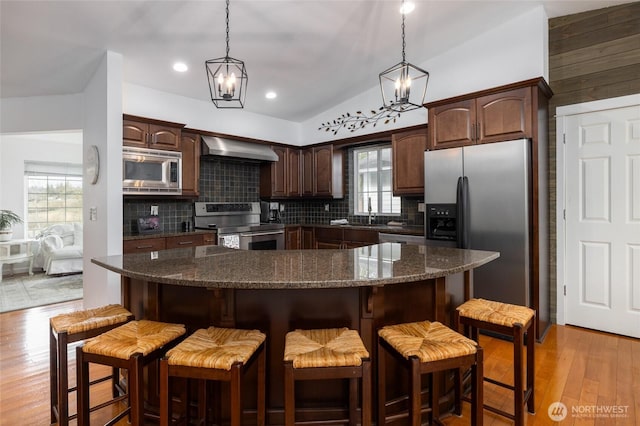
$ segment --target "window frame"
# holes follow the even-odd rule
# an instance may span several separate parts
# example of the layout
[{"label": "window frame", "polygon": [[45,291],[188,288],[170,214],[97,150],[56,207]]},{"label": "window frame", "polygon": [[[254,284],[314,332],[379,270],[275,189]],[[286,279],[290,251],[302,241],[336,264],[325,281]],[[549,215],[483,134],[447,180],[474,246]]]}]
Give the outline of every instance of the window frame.
[{"label": "window frame", "polygon": [[[393,178],[392,145],[389,143],[381,143],[379,144],[369,145],[353,148],[352,153],[353,157],[352,162],[352,172],[351,172],[353,201],[352,214],[355,216],[369,216],[368,211],[358,211],[358,200],[360,192],[358,189],[359,166],[358,154],[362,152],[368,152],[377,151],[376,180],[378,205],[372,214],[376,216],[387,216],[398,217],[402,215],[402,208],[401,197],[393,195]],[[380,152],[385,149],[390,149],[390,164],[389,168],[390,176],[390,191],[383,191],[381,183],[381,157]],[[390,193],[392,202],[390,206],[394,207],[394,200],[397,204],[398,212],[386,212],[382,211],[383,201],[383,194]]]}]

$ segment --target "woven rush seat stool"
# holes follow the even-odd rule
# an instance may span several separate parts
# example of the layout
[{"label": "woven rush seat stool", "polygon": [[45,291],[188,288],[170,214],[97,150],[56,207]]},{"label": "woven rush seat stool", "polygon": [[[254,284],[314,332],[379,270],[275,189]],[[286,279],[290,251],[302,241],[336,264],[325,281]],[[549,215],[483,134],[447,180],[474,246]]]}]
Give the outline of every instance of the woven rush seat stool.
[{"label": "woven rush seat stool", "polygon": [[295,426],[295,380],[306,380],[349,379],[349,425],[357,425],[358,379],[362,381],[361,425],[366,426],[371,426],[371,369],[369,355],[357,331],[346,328],[327,329],[297,330],[287,333],[285,340],[284,358],[285,416],[285,426]]},{"label": "woven rush seat stool", "polygon": [[[266,374],[265,335],[257,330],[247,330],[213,327],[199,329],[175,347],[167,352],[160,362],[160,426],[168,426],[171,422],[171,399],[169,391],[169,377],[221,381],[230,382],[231,426],[240,426],[242,422],[242,402],[241,387],[242,377],[247,369],[256,361],[258,386],[257,399],[257,426],[265,426],[265,388]],[[201,386],[198,407],[200,421],[207,425],[206,412],[206,386]],[[187,417],[186,423],[191,425],[188,413],[188,400],[183,400],[182,404]]]},{"label": "woven rush seat stool", "polygon": [[134,426],[144,425],[144,386],[143,367],[156,360],[160,359],[166,351],[177,344],[180,337],[184,335],[186,331],[183,325],[144,320],[129,322],[87,341],[76,349],[77,376],[78,396],[77,401],[78,425],[89,425],[90,404],[89,393],[89,363],[95,363],[128,370],[128,391],[126,395],[118,397],[99,405],[100,408],[122,400],[128,397],[129,406],[107,424],[113,424],[129,413],[130,423]]},{"label": "woven rush seat stool", "polygon": [[[133,314],[119,305],[108,305],[102,307],[63,314],[50,318],[49,325],[50,355],[50,400],[51,422],[64,426],[68,425],[69,421],[76,418],[77,414],[69,415],[68,406],[68,394],[76,391],[77,387],[68,388],[68,344],[92,338],[134,319]],[[111,375],[92,381],[91,385],[111,379],[113,396],[115,397],[119,391],[117,387],[118,370],[114,369]]]},{"label": "woven rush seat stool", "polygon": [[[513,339],[514,375],[514,386],[485,376],[484,381],[509,389],[514,392],[514,413],[511,414],[492,406],[485,404],[483,408],[515,421],[516,426],[524,425],[524,407],[526,403],[528,412],[533,414],[535,410],[534,401],[535,330],[535,311],[527,307],[480,299],[471,299],[456,308],[455,321],[458,327],[462,327],[468,331],[470,337],[478,343],[478,330],[485,330],[509,336]],[[523,382],[524,368],[522,357],[526,332],[526,388]]]},{"label": "woven rush seat stool", "polygon": [[[481,426],[483,421],[482,411],[483,397],[482,383],[483,371],[483,350],[473,341],[438,322],[424,321],[385,326],[378,331],[378,425],[386,425],[387,418],[386,413],[385,352],[394,356],[409,372],[409,425],[420,426],[423,409],[421,397],[421,375],[431,373],[430,406],[426,411],[430,413],[432,423],[439,423],[439,390],[438,381],[433,379],[433,373],[453,369],[461,370],[471,367],[472,384],[471,395],[471,425]],[[455,400],[455,414],[461,415],[460,392],[458,382],[460,375],[456,373]]]}]

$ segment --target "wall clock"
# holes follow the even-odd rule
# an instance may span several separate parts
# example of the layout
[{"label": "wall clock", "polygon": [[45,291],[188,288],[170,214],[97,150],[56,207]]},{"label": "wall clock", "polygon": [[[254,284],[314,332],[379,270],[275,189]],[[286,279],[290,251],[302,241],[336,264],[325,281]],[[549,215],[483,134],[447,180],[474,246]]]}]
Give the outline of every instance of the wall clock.
[{"label": "wall clock", "polygon": [[99,154],[98,149],[96,145],[91,145],[88,150],[85,165],[85,174],[87,178],[91,184],[96,184],[99,176],[100,163],[99,158]]}]

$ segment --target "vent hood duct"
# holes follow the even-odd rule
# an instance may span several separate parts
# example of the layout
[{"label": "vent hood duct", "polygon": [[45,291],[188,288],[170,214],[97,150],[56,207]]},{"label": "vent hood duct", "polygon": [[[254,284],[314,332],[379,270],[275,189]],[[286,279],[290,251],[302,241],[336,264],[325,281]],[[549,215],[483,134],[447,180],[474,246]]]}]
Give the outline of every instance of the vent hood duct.
[{"label": "vent hood duct", "polygon": [[213,155],[240,158],[262,161],[278,161],[278,157],[270,147],[265,145],[210,136],[202,136],[203,144],[202,155]]}]

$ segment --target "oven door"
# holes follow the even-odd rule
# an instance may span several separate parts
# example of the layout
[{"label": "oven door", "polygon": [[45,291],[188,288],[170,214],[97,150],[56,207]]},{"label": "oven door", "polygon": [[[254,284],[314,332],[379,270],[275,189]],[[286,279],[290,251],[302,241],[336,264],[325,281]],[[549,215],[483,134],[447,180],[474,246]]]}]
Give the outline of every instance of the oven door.
[{"label": "oven door", "polygon": [[283,250],[285,245],[284,230],[277,230],[275,231],[264,231],[240,233],[239,238],[239,243],[240,249],[249,250]]}]

